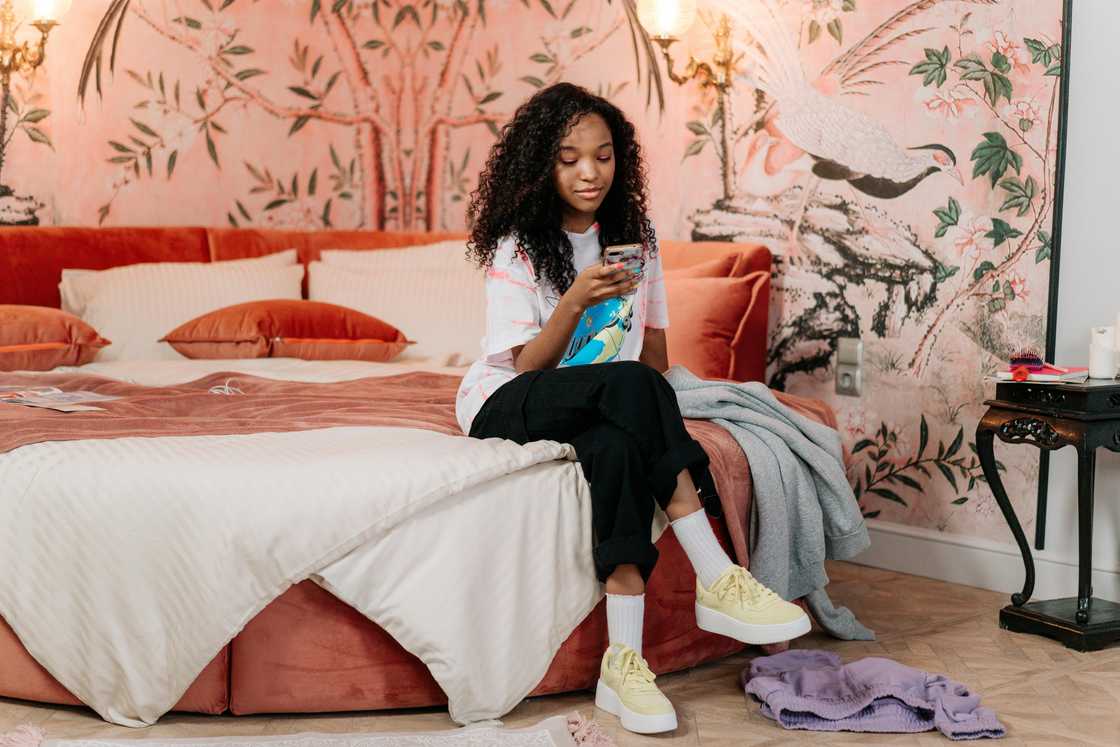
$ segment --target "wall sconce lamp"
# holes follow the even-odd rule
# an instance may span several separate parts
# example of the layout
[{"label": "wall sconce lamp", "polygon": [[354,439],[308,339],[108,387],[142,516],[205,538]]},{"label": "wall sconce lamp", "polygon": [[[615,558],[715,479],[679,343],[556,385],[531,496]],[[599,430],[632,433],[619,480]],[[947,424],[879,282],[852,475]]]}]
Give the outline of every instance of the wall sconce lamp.
[{"label": "wall sconce lamp", "polygon": [[696,19],[697,11],[697,0],[638,0],[637,9],[639,21],[652,40],[659,44],[666,61],[667,74],[672,81],[682,85],[696,78],[701,79],[702,85],[712,85],[724,93],[731,86],[737,60],[731,46],[731,23],[727,16],[722,13],[714,35],[716,51],[710,62],[696,60],[690,54],[683,75],[674,71],[675,63],[670,52],[670,46],[688,32]]},{"label": "wall sconce lamp", "polygon": [[[72,0],[20,0],[18,16],[12,0],[4,0],[0,6],[0,82],[3,94],[0,104],[0,171],[3,167],[4,151],[3,145],[7,139],[7,121],[10,107],[11,77],[14,72],[27,76],[44,62],[48,35],[69,9]],[[37,43],[16,42],[16,32],[26,20],[40,33]],[[7,186],[0,183],[0,196],[12,195],[12,190]]]},{"label": "wall sconce lamp", "polygon": [[734,53],[731,42],[732,24],[726,14],[721,14],[713,32],[715,51],[710,62],[697,60],[690,54],[683,75],[674,71],[675,64],[669,48],[691,28],[697,15],[696,0],[637,0],[638,20],[651,39],[660,45],[666,62],[667,75],[674,82],[683,85],[696,78],[703,87],[712,86],[716,91],[718,106],[719,144],[721,148],[723,199],[729,202],[735,195],[735,172],[732,154],[732,118],[730,94],[737,65],[742,56]]}]

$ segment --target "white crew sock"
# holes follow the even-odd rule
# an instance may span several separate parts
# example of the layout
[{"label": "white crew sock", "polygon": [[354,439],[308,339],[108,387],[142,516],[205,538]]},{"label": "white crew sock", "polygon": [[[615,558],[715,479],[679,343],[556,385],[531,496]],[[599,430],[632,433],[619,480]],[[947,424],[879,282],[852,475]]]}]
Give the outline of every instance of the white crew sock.
[{"label": "white crew sock", "polygon": [[638,595],[623,595],[607,594],[607,611],[609,644],[620,643],[630,647],[641,656],[642,650],[642,634],[644,615],[644,594]]},{"label": "white crew sock", "polygon": [[718,542],[707,517],[705,510],[702,508],[690,514],[671,522],[674,532],[685,551],[702,585],[708,589],[733,563]]}]

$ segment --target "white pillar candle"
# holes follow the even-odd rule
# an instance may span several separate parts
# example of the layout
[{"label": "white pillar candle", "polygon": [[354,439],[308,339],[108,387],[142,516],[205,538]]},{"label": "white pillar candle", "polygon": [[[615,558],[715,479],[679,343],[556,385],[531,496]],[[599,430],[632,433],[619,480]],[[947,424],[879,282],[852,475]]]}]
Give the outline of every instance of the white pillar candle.
[{"label": "white pillar candle", "polygon": [[1116,332],[1114,327],[1093,327],[1091,331],[1091,336],[1089,360],[1089,377],[1096,379],[1113,379],[1116,375],[1116,348],[1114,344]]},{"label": "white pillar candle", "polygon": [[1115,350],[1120,351],[1120,312],[1118,312],[1116,319],[1116,325],[1114,328],[1114,342],[1113,346]]}]

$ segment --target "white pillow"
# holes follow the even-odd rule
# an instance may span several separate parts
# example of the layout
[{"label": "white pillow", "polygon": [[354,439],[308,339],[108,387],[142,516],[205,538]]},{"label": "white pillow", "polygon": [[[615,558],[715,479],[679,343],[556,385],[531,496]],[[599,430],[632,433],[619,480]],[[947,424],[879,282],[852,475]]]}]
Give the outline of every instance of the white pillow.
[{"label": "white pillow", "polygon": [[[298,260],[296,249],[289,249],[260,257],[211,263],[185,262],[140,263],[101,270],[62,268],[59,287],[61,299],[61,309],[65,312],[81,317],[89,298],[89,294],[96,291],[98,284],[88,279],[91,277],[111,278],[128,272],[132,274],[132,268],[163,268],[155,272],[172,272],[179,268],[208,267],[222,269],[261,266],[293,266]],[[78,278],[87,278],[79,282]]]},{"label": "white pillow", "polygon": [[[464,259],[460,262],[445,262],[433,267],[405,265],[368,270],[317,262],[309,264],[309,299],[346,306],[376,317],[395,326],[416,343],[401,358],[423,358],[441,366],[467,366],[480,356],[481,341],[485,334],[485,300],[484,273]],[[389,250],[376,250],[367,254],[382,254]]]},{"label": "white pillow", "polygon": [[234,304],[267,299],[301,299],[304,268],[300,263],[280,267],[275,261],[269,263],[238,261],[214,263],[156,263],[131,265],[69,278],[74,296],[82,300],[79,316],[113,343],[100,350],[95,360],[180,360],[184,357],[159,339],[180,325],[203,314]]},{"label": "white pillow", "polygon": [[473,267],[466,258],[466,245],[464,240],[449,240],[426,245],[399,248],[368,250],[321,250],[321,260],[324,264],[368,271],[382,271],[406,268],[441,269],[454,265],[466,264]]}]

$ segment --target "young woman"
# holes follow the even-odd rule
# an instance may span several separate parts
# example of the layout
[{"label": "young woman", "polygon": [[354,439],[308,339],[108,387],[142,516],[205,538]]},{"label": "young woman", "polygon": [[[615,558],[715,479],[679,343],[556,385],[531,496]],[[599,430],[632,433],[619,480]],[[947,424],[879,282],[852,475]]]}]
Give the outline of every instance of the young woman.
[{"label": "young woman", "polygon": [[[665,332],[668,322],[660,258],[647,210],[646,173],[634,128],[617,107],[573,84],[558,84],[541,91],[520,107],[493,148],[467,213],[473,225],[468,252],[487,272],[487,327],[483,358],[472,366],[458,392],[457,415],[464,432],[479,438],[499,437],[522,443],[546,439],[573,444],[591,489],[596,573],[606,583],[609,638],[596,695],[596,706],[618,716],[627,730],[649,733],[675,729],[676,715],[641,655],[645,583],[658,557],[650,538],[655,505],[664,509],[698,576],[696,610],[699,627],[753,644],[788,640],[809,631],[809,620],[799,607],[782,600],[729,558],[717,542],[695,485],[710,484],[707,455],[685,429],[674,392],[661,374],[668,368]],[[636,243],[643,246],[643,271],[603,262],[607,246]]]}]

